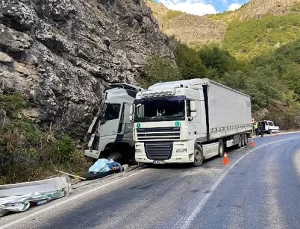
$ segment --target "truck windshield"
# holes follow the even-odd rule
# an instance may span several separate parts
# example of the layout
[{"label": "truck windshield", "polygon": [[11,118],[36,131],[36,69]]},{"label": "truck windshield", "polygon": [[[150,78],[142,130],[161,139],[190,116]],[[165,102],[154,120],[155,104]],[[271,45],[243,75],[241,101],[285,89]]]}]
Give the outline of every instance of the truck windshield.
[{"label": "truck windshield", "polygon": [[106,104],[105,116],[105,120],[107,121],[115,119],[118,119],[119,118],[120,108],[121,108],[121,104]]},{"label": "truck windshield", "polygon": [[270,121],[268,121],[268,125],[270,126],[274,126],[274,123]]},{"label": "truck windshield", "polygon": [[154,121],[163,121],[180,120],[184,120],[185,118],[185,97],[183,96],[178,96],[170,98],[154,99],[145,99],[135,100],[135,121],[137,122]]}]

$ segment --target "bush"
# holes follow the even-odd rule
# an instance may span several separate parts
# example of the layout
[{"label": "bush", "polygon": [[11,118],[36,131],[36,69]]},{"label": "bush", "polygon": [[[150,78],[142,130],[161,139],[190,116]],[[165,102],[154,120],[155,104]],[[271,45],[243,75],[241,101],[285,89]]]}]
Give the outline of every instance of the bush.
[{"label": "bush", "polygon": [[19,94],[11,94],[9,95],[0,95],[1,112],[0,121],[0,157],[2,157],[2,161],[0,183],[10,183],[44,178],[54,174],[56,168],[62,168],[74,171],[74,167],[74,165],[80,166],[75,170],[79,171],[86,170],[88,165],[83,156],[83,153],[76,151],[75,142],[71,137],[63,133],[57,133],[51,130],[44,130],[27,118],[22,115],[22,109],[28,108],[28,103],[25,97]]},{"label": "bush", "polygon": [[201,60],[197,52],[184,44],[180,44],[175,50],[174,52],[176,63],[180,71],[182,78],[184,79],[203,78],[207,76],[208,72],[207,68],[203,65]]},{"label": "bush", "polygon": [[237,69],[237,62],[235,58],[226,51],[221,49],[218,47],[214,45],[210,46],[205,46],[201,49],[199,51],[199,55],[201,59],[203,64],[209,69],[216,69],[220,76],[227,72],[228,73],[233,71]]},{"label": "bush", "polygon": [[161,57],[157,55],[154,55],[148,59],[146,64],[144,65],[143,72],[141,75],[142,79],[142,82],[143,86],[148,87],[156,83],[160,82],[173,81],[182,79],[179,70],[176,66],[174,62],[173,62],[169,59]]}]

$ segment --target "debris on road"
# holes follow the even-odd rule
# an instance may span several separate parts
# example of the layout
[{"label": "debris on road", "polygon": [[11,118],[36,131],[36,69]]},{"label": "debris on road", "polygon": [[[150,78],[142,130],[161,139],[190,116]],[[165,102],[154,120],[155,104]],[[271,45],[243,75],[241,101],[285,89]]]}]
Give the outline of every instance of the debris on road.
[{"label": "debris on road", "polygon": [[86,180],[86,178],[76,175],[61,171],[57,170],[56,171],[56,172],[61,173],[68,176],[75,178],[77,178],[81,180]]},{"label": "debris on road", "polygon": [[10,212],[21,212],[25,211],[32,205],[39,205],[44,204],[52,200],[60,198],[66,195],[68,196],[71,190],[71,186],[67,178],[62,176],[49,179],[39,181],[19,183],[15,184],[4,185],[0,185],[0,217]]},{"label": "debris on road", "polygon": [[98,159],[89,169],[88,173],[87,174],[83,176],[87,180],[91,180],[100,178],[113,174],[113,173],[122,172],[124,171],[124,169],[121,165],[121,164],[112,160],[102,159]]}]

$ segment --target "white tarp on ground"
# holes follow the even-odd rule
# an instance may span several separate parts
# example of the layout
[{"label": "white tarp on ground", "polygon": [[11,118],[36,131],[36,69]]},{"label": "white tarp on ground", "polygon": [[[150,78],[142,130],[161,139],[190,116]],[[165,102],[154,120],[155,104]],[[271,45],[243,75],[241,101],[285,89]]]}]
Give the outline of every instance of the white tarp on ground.
[{"label": "white tarp on ground", "polygon": [[26,211],[30,207],[31,203],[35,203],[38,205],[43,204],[51,200],[59,198],[69,194],[70,190],[70,184],[67,179],[67,177],[57,177],[49,179],[38,181],[7,185],[0,185],[0,216],[4,215],[10,211],[15,212],[19,212]]}]

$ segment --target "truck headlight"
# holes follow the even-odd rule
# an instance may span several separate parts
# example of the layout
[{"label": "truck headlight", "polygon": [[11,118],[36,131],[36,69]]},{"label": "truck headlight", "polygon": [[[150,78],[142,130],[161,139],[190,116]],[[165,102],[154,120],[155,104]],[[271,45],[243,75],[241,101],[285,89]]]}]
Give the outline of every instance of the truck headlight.
[{"label": "truck headlight", "polygon": [[138,154],[142,154],[143,153],[142,149],[135,149],[135,153]]},{"label": "truck headlight", "polygon": [[187,148],[178,148],[177,150],[176,148],[176,153],[186,153],[187,152]]}]

